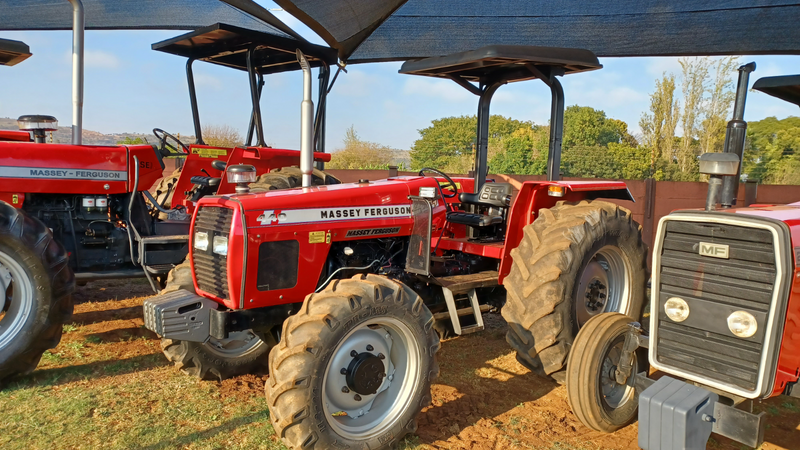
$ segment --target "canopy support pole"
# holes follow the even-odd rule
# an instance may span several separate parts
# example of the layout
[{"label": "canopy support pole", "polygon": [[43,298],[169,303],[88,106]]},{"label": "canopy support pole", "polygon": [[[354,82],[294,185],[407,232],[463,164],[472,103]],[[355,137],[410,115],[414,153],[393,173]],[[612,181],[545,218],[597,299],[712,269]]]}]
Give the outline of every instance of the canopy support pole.
[{"label": "canopy support pole", "polygon": [[195,143],[200,145],[204,145],[204,142],[202,138],[202,133],[199,115],[199,111],[196,93],[196,89],[193,74],[192,64],[196,60],[190,57],[187,61],[186,68],[187,79],[191,106],[193,122],[196,140]]},{"label": "canopy support pole", "polygon": [[[252,112],[245,143],[245,147],[250,147],[251,145],[254,132],[255,128],[255,111]],[[265,83],[262,74],[258,73],[258,91],[259,105],[260,101],[263,87]]]},{"label": "canopy support pole", "polygon": [[73,10],[73,38],[72,61],[72,98],[73,108],[72,131],[72,145],[82,145],[82,113],[83,103],[84,71],[84,34],[85,22],[84,9],[81,0],[67,0],[72,4]]},{"label": "canopy support pole", "polygon": [[495,81],[483,87],[481,91],[477,116],[477,142],[475,160],[474,165],[475,169],[474,178],[474,193],[480,192],[482,186],[485,182],[488,172],[488,143],[489,129],[490,105],[492,97],[498,88],[506,83],[505,81]]},{"label": "canopy support pole", "polygon": [[266,144],[263,131],[263,126],[260,107],[260,96],[259,92],[255,66],[254,67],[253,55],[258,45],[253,45],[248,49],[246,57],[250,86],[251,97],[253,109],[252,114],[252,119],[255,123],[256,137],[257,138],[256,147],[266,147]]},{"label": "canopy support pole", "polygon": [[563,88],[559,80],[555,77],[551,77],[548,84],[552,91],[549,148],[547,166],[547,181],[560,181],[560,167],[562,148],[562,143],[565,105]]}]

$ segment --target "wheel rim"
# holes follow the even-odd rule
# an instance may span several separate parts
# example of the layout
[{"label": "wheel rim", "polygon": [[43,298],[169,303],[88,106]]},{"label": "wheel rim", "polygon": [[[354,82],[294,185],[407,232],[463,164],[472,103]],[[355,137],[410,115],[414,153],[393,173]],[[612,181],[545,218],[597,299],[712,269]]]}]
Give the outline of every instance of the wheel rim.
[{"label": "wheel rim", "polygon": [[[599,375],[600,393],[605,407],[610,410],[617,409],[631,400],[634,396],[634,388],[625,384],[617,384],[615,373],[621,356],[624,343],[624,334],[613,341],[605,355]],[[638,373],[638,359],[634,351],[632,363],[632,374]]]},{"label": "wheel rim", "polygon": [[252,353],[258,350],[263,345],[267,345],[256,335],[250,330],[244,330],[246,331],[230,332],[228,338],[224,339],[218,339],[211,337],[205,344],[206,348],[216,355],[227,358],[242,356]]},{"label": "wheel rim", "polygon": [[593,255],[582,274],[576,292],[575,304],[577,324],[580,327],[593,316],[606,312],[619,312],[623,314],[629,314],[630,281],[632,277],[632,271],[631,264],[618,247],[609,245],[601,248]]},{"label": "wheel rim", "polygon": [[383,433],[397,421],[409,407],[420,382],[420,353],[413,334],[408,326],[391,317],[382,317],[365,322],[349,332],[336,347],[327,366],[323,382],[323,407],[329,424],[340,436],[354,440],[363,440]]},{"label": "wheel rim", "polygon": [[34,290],[31,281],[20,264],[7,254],[0,252],[0,287],[3,293],[0,302],[0,351],[11,344],[21,331],[32,310],[33,296]]}]

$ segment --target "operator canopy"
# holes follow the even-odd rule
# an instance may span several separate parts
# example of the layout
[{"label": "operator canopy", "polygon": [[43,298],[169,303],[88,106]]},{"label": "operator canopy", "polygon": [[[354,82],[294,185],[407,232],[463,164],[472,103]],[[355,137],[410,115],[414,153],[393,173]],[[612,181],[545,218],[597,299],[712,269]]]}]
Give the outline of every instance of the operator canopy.
[{"label": "operator canopy", "polygon": [[[263,8],[251,0],[82,0],[85,12],[85,29],[194,29],[218,22],[222,22],[285,37],[292,37],[299,40],[305,40]],[[25,30],[71,30],[73,26],[72,5],[66,0],[0,0],[0,31]]]},{"label": "operator canopy", "polygon": [[153,44],[151,49],[246,71],[247,67],[247,53],[250,48],[255,48],[252,59],[254,70],[262,75],[300,69],[296,53],[297,48],[303,52],[313,67],[318,67],[324,63],[330,66],[337,63],[336,51],[330,48],[313,44],[306,41],[248,29],[222,23],[218,23],[177,37]]},{"label": "operator canopy", "polygon": [[796,105],[800,106],[800,75],[789,75],[785,76],[764,77],[758,80],[753,84],[753,89],[758,90],[767,94]]},{"label": "operator canopy", "polygon": [[0,65],[11,66],[18,64],[31,56],[30,50],[27,44],[20,41],[4,39],[0,39]]},{"label": "operator canopy", "polygon": [[800,28],[796,25],[800,14],[800,2],[784,0],[622,0],[614,2],[603,0],[465,0],[459,1],[399,0],[274,0],[278,4],[303,22],[339,51],[339,58],[351,63],[410,59],[450,54],[494,44],[549,46],[589,49],[600,57],[747,54],[800,54]]}]

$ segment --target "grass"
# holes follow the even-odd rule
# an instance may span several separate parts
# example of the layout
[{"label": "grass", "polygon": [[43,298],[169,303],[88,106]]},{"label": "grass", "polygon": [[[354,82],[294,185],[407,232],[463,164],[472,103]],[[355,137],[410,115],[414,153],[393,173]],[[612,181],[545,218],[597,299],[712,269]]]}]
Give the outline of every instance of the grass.
[{"label": "grass", "polygon": [[[175,448],[198,449],[284,449],[274,436],[265,399],[261,395],[242,402],[222,397],[216,383],[197,381],[166,366],[154,370],[130,373],[111,382],[91,379],[60,385],[54,380],[39,384],[22,383],[9,386],[0,393],[0,401],[5,423],[15,423],[0,434],[0,448],[5,450],[69,448],[80,449],[170,449]],[[106,369],[111,375],[124,364],[109,364]]]}]

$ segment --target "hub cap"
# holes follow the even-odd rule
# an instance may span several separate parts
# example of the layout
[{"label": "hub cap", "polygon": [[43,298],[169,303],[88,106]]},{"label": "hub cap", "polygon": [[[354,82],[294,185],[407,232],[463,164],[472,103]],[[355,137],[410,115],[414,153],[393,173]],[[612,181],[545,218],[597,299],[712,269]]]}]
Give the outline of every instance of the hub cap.
[{"label": "hub cap", "polygon": [[343,437],[356,440],[368,439],[384,432],[393,425],[410,405],[410,401],[420,382],[419,365],[420,353],[411,330],[403,323],[391,317],[382,317],[362,324],[348,333],[336,347],[326,369],[324,380],[323,406],[329,424]]},{"label": "hub cap", "polygon": [[0,288],[3,292],[0,296],[0,350],[8,346],[18,335],[21,331],[32,310],[34,288],[21,265],[7,254],[0,252]]},{"label": "hub cap", "polygon": [[[621,356],[624,343],[624,336],[620,339],[616,339],[607,352],[599,375],[600,381],[601,395],[606,407],[610,409],[616,409],[623,405],[632,399],[634,394],[634,389],[630,386],[617,383],[615,373]],[[632,375],[638,373],[638,361],[634,352]]]},{"label": "hub cap", "polygon": [[617,312],[628,314],[630,290],[629,285],[632,278],[632,270],[629,263],[617,246],[604,246],[594,254],[582,274],[576,292],[575,303],[577,324],[581,326],[592,317],[603,312]]}]

